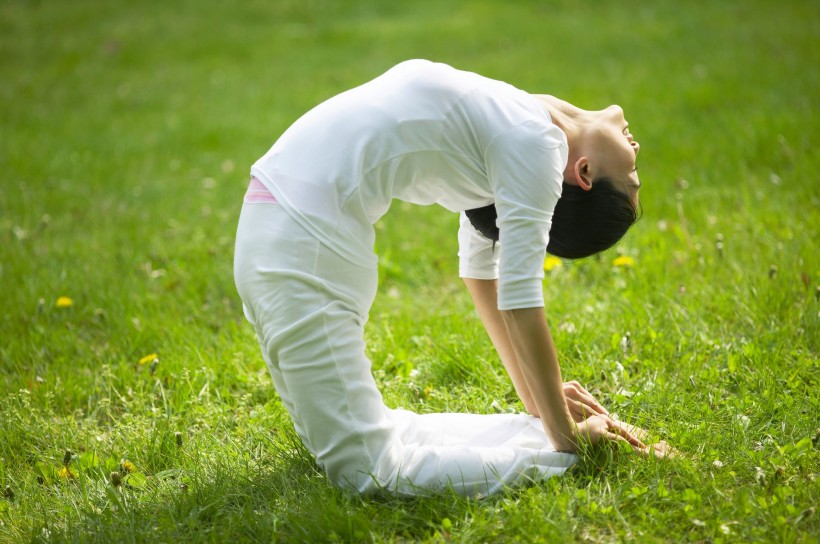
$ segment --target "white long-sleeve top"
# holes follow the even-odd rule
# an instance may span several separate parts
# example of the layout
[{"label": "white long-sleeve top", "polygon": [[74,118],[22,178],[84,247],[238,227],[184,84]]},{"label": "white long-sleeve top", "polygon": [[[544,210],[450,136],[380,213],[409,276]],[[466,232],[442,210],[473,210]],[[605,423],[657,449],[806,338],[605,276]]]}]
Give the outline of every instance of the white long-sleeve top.
[{"label": "white long-sleeve top", "polygon": [[499,280],[499,309],[510,309],[543,306],[543,263],[553,211],[561,192],[563,172],[567,161],[566,135],[553,124],[547,110],[531,95],[505,83],[429,61],[413,60],[401,63],[375,79],[323,102],[297,120],[251,168],[251,174],[259,179],[298,222],[343,257],[366,266],[375,265],[373,224],[387,212],[393,198],[421,205],[437,203],[454,213],[495,203],[501,242],[495,247],[481,240],[463,216],[459,235],[460,275]]}]

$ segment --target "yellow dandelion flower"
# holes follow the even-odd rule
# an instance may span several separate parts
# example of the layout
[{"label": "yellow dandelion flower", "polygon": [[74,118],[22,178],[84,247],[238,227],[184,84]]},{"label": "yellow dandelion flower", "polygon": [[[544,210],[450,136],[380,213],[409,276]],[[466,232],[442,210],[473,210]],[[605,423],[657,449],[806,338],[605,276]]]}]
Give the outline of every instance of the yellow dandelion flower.
[{"label": "yellow dandelion flower", "polygon": [[134,472],[135,470],[135,465],[131,462],[125,459],[123,459],[120,465],[121,470],[123,473],[127,473],[129,474]]},{"label": "yellow dandelion flower", "polygon": [[59,308],[67,308],[72,306],[74,301],[70,298],[66,296],[60,296],[56,301],[55,305]]},{"label": "yellow dandelion flower", "polygon": [[68,480],[73,480],[75,477],[74,473],[66,466],[64,466],[59,470],[58,475],[61,479]]},{"label": "yellow dandelion flower", "polygon": [[617,257],[613,260],[612,265],[616,267],[631,267],[635,265],[635,260],[631,257],[624,255],[622,255]]},{"label": "yellow dandelion flower", "polygon": [[561,259],[550,255],[545,258],[543,266],[544,270],[548,272],[556,268],[560,268],[563,264]]},{"label": "yellow dandelion flower", "polygon": [[152,362],[157,359],[158,359],[158,355],[156,353],[152,353],[150,354],[145,356],[140,359],[139,359],[138,363],[139,365],[143,365]]}]

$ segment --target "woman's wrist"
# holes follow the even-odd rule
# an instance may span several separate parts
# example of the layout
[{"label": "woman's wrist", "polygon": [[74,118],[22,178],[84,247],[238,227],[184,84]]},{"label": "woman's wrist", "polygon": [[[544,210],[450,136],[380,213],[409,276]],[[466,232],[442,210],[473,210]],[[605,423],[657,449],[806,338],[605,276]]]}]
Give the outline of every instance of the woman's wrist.
[{"label": "woman's wrist", "polygon": [[578,447],[577,443],[569,441],[559,444],[554,444],[555,450],[562,453],[578,453]]},{"label": "woman's wrist", "polygon": [[554,449],[559,452],[572,453],[577,453],[579,441],[578,438],[579,434],[578,425],[573,421],[569,421],[568,430],[563,432],[550,432]]}]

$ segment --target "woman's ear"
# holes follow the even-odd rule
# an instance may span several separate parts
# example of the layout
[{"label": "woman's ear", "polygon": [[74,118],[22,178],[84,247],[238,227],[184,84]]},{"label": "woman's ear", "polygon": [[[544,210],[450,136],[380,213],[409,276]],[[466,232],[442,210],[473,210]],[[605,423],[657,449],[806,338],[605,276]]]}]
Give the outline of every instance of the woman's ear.
[{"label": "woman's ear", "polygon": [[592,177],[590,174],[589,158],[585,157],[581,157],[575,162],[573,170],[575,180],[578,186],[587,191],[592,188]]}]

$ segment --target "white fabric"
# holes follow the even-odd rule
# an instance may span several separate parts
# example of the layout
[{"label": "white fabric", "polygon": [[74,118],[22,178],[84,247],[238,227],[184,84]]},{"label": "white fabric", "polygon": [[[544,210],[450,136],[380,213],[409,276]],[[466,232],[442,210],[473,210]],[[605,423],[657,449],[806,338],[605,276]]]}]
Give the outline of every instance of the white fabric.
[{"label": "white fabric", "polygon": [[500,243],[491,241],[476,230],[465,213],[461,211],[458,235],[459,247],[459,277],[490,280],[498,279],[498,257],[500,253]]},{"label": "white fabric", "polygon": [[279,204],[245,202],[237,231],[235,258],[235,281],[249,321],[253,324],[274,383],[300,437],[335,484],[365,493],[384,490],[403,496],[431,493],[450,484],[457,493],[469,496],[495,494],[506,485],[539,480],[562,473],[576,461],[576,455],[555,452],[538,419],[524,414],[418,414],[386,407],[371,375],[371,364],[364,352],[363,329],[376,291],[377,267],[346,260],[299,223]]},{"label": "white fabric", "polygon": [[552,123],[547,111],[534,97],[505,83],[428,61],[416,60],[401,63],[376,79],[324,102],[297,120],[250,170],[309,233],[352,262],[371,267],[375,262],[373,224],[387,211],[393,198],[419,204],[439,204],[454,212],[496,203],[501,240],[498,269],[500,310],[543,306],[543,262],[554,207],[560,195],[563,172],[567,159],[566,135]]}]

